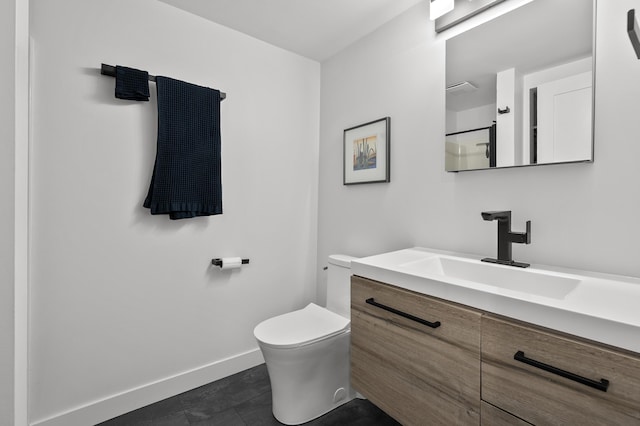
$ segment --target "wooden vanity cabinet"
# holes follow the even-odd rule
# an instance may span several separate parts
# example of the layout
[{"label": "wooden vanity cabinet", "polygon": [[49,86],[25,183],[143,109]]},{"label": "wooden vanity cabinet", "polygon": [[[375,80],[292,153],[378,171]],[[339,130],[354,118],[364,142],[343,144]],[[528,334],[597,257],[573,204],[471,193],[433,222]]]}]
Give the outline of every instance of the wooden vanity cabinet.
[{"label": "wooden vanity cabinet", "polygon": [[492,405],[484,401],[481,401],[481,426],[528,426],[532,424],[516,417],[511,414]]},{"label": "wooden vanity cabinet", "polygon": [[532,325],[485,313],[482,320],[482,399],[528,422],[538,425],[640,425],[640,358],[635,354]]},{"label": "wooden vanity cabinet", "polygon": [[481,313],[469,308],[364,278],[352,276],[351,310],[351,380],[353,387],[379,407],[404,425],[480,425],[480,335]]},{"label": "wooden vanity cabinet", "polygon": [[462,425],[505,426],[547,425],[640,426],[640,354],[475,309],[353,275],[351,301],[351,382],[354,388],[405,426]]}]

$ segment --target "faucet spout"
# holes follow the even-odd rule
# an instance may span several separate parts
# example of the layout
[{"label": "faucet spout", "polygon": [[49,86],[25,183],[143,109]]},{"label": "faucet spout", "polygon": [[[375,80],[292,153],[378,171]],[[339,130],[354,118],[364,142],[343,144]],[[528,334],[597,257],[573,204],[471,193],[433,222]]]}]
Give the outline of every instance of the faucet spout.
[{"label": "faucet spout", "polygon": [[498,255],[496,259],[490,258],[481,259],[482,261],[520,267],[527,267],[531,265],[526,263],[516,262],[512,259],[512,243],[530,244],[531,240],[531,221],[526,221],[526,232],[522,233],[511,231],[511,211],[488,211],[481,213],[483,219],[487,221],[497,220],[498,224]]}]

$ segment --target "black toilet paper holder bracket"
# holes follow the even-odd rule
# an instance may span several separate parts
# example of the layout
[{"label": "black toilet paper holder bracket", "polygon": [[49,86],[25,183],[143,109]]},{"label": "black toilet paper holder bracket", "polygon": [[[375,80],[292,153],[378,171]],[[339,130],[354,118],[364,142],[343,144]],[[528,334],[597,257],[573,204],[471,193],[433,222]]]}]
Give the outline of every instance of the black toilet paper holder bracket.
[{"label": "black toilet paper holder bracket", "polygon": [[[211,260],[212,265],[222,267],[223,265],[223,259],[221,258],[215,258]],[[249,259],[247,258],[243,258],[242,260],[242,264],[249,264]]]}]

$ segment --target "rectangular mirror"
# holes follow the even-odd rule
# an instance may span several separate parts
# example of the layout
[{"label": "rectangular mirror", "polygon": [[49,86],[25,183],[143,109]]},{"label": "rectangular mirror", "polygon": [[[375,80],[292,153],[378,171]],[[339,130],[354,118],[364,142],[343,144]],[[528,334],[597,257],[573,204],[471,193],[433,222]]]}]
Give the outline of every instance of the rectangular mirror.
[{"label": "rectangular mirror", "polygon": [[446,41],[446,112],[445,167],[446,171],[458,171],[562,163],[593,161],[593,140],[594,22],[595,0],[535,0]]}]

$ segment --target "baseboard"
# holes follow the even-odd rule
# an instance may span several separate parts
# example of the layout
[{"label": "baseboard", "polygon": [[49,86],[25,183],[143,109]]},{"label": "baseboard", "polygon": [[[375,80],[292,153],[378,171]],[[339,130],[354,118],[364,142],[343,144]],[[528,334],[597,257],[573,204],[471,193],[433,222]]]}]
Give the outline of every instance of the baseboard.
[{"label": "baseboard", "polygon": [[31,426],[82,426],[93,425],[153,403],[231,375],[263,363],[264,359],[259,349],[255,349],[195,369],[166,378],[81,406],[60,414],[33,422]]}]

